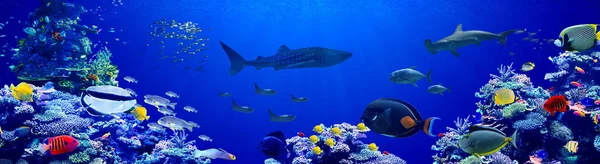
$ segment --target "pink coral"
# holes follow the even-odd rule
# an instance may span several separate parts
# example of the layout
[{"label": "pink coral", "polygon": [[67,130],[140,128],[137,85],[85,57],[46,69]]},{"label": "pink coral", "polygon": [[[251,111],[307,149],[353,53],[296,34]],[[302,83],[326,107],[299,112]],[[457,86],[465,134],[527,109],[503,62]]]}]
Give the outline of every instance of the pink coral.
[{"label": "pink coral", "polygon": [[172,148],[174,146],[172,142],[163,140],[160,140],[162,141],[158,141],[160,142],[156,144],[155,147],[154,151],[160,151],[160,150]]}]

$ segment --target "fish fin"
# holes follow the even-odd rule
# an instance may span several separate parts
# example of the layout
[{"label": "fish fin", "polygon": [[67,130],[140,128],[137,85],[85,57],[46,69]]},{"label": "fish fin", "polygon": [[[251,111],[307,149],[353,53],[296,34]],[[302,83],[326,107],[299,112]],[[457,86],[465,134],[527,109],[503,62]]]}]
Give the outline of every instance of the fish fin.
[{"label": "fish fin", "polygon": [[459,24],[456,28],[454,32],[454,34],[463,32],[462,28],[462,24]]},{"label": "fish fin", "polygon": [[276,131],[269,133],[267,136],[275,137],[276,138],[283,142],[285,141],[285,138],[283,132],[279,131]]},{"label": "fish fin", "polygon": [[277,115],[270,110],[270,108],[268,108],[268,110],[270,118],[279,117]]},{"label": "fish fin", "polygon": [[432,42],[432,40],[428,39],[427,38],[424,42],[425,47],[430,54],[435,55],[438,53]]},{"label": "fish fin", "polygon": [[596,33],[596,39],[597,41],[600,40],[600,31]]},{"label": "fish fin", "polygon": [[275,53],[277,54],[279,54],[288,53],[286,52],[290,51],[292,50],[285,45],[281,45],[277,52]]},{"label": "fish fin", "polygon": [[185,127],[191,132],[193,132],[193,127],[191,126],[187,126],[189,127]]},{"label": "fish fin", "polygon": [[227,45],[220,41],[219,41],[221,46],[227,55],[230,61],[231,66],[228,74],[231,76],[232,75],[234,75],[240,72],[245,67],[245,63],[247,62],[241,55]]},{"label": "fish fin", "polygon": [[296,97],[292,94],[290,94],[290,95],[292,99],[296,99]]},{"label": "fish fin", "polygon": [[507,135],[503,132],[497,129],[490,127],[477,125],[473,125],[469,127],[469,133],[476,132],[474,131],[484,130],[496,132],[503,135],[504,136],[505,136]]},{"label": "fish fin", "polygon": [[423,132],[424,132],[428,135],[432,137],[436,137],[432,132],[432,128],[434,124],[435,120],[440,120],[440,118],[436,117],[433,117],[429,118],[422,122],[423,126]]},{"label": "fish fin", "polygon": [[452,93],[450,87],[446,87],[448,92],[448,93]]},{"label": "fish fin", "polygon": [[46,150],[49,150],[49,145],[41,143],[39,145],[39,151],[43,154],[44,154],[48,151]]},{"label": "fish fin", "polygon": [[519,30],[507,30],[509,31],[505,31],[498,34],[499,36],[499,38],[498,39],[503,46],[506,46],[506,37],[510,35],[511,34],[515,33],[515,32]]},{"label": "fish fin", "polygon": [[457,51],[456,49],[451,49],[450,51],[454,56],[459,57],[460,56]]},{"label": "fish fin", "polygon": [[146,116],[145,120],[148,120],[150,117],[151,116]]},{"label": "fish fin", "polygon": [[432,83],[431,76],[432,70],[429,70],[426,75],[426,78],[431,85]]},{"label": "fish fin", "polygon": [[407,116],[403,117],[400,121],[401,125],[405,128],[408,129],[412,128],[417,125],[416,124],[415,120],[413,119],[409,116]]},{"label": "fish fin", "polygon": [[416,87],[418,87],[418,86],[415,81],[414,83],[413,81],[412,85]]},{"label": "fish fin", "polygon": [[255,82],[254,84],[255,92],[257,92],[261,90],[261,89]]},{"label": "fish fin", "polygon": [[515,148],[519,150],[522,150],[517,147],[517,137],[518,131],[516,128],[515,131],[512,135],[511,134],[510,141]]},{"label": "fish fin", "polygon": [[172,107],[170,108],[175,109],[175,105],[176,107],[177,103],[170,103],[166,106]]},{"label": "fish fin", "polygon": [[239,106],[233,98],[232,99],[232,106],[235,107],[239,107]]}]

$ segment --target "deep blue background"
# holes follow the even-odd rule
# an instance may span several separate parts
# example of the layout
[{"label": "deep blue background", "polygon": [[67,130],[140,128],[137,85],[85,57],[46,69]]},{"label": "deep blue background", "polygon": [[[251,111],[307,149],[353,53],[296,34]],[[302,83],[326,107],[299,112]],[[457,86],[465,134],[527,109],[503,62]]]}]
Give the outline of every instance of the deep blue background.
[{"label": "deep blue background", "polygon": [[[201,125],[191,136],[194,140],[198,134],[206,134],[214,139],[213,143],[199,142],[198,148],[220,147],[236,155],[239,163],[261,163],[265,158],[256,148],[262,137],[271,131],[282,130],[288,138],[300,131],[310,135],[313,126],[321,123],[328,125],[344,122],[357,124],[363,110],[370,101],[382,97],[392,97],[410,102],[426,117],[436,116],[444,119],[433,126],[440,132],[447,126],[452,126],[455,119],[474,113],[476,99],[473,94],[488,81],[490,72],[496,74],[496,67],[513,62],[518,70],[523,62],[533,61],[536,65],[536,69],[528,73],[535,85],[550,86],[543,78],[544,74],[555,70],[546,57],[559,53],[559,49],[550,44],[543,45],[544,50],[533,50],[533,44],[520,40],[528,34],[510,36],[506,48],[495,41],[485,42],[480,47],[472,46],[459,49],[461,57],[457,58],[446,52],[431,56],[423,46],[423,39],[437,40],[451,34],[460,22],[465,30],[483,30],[497,33],[511,29],[541,30],[537,37],[555,38],[562,29],[575,24],[600,23],[597,12],[600,7],[600,0],[521,0],[499,1],[447,0],[423,1],[354,1],[234,0],[168,0],[124,0],[124,6],[112,6],[111,1],[105,0],[99,2],[84,1],[86,8],[102,7],[102,22],[97,15],[89,13],[81,16],[80,24],[90,25],[94,24],[106,30],[112,27],[118,30],[114,33],[102,32],[98,35],[90,37],[94,43],[108,41],[107,47],[114,53],[113,61],[120,69],[119,77],[132,76],[139,80],[139,84],[128,84],[121,80],[121,86],[132,88],[139,94],[162,94],[169,89],[181,94],[177,111],[181,118],[194,121]],[[149,41],[150,23],[162,18],[196,22],[202,27],[214,29],[200,35],[210,37],[212,43],[208,45],[209,50],[200,54],[209,56],[205,71],[201,72],[181,69],[186,65],[193,65],[200,56],[173,69],[169,60],[157,60],[157,45],[145,46]],[[249,60],[259,55],[271,56],[282,43],[293,49],[314,46],[325,47],[353,52],[354,56],[346,62],[330,68],[281,70],[247,68],[235,76],[228,76],[229,61],[216,41],[223,41]],[[437,139],[419,133],[407,139],[389,138],[370,132],[366,141],[378,143],[381,151],[386,150],[412,163],[429,163],[433,154],[430,148]],[[432,68],[432,80],[437,84],[442,84],[452,89],[452,93],[444,96],[427,94],[428,83],[420,80],[418,88],[408,85],[396,85],[387,80],[391,71],[416,65],[418,70],[425,72]],[[0,3],[0,22],[4,22],[12,15],[18,20],[22,20],[40,4],[32,0],[5,0]],[[7,42],[13,46],[17,44],[13,36],[26,37],[22,30],[26,26],[12,21],[0,33],[8,36],[0,39],[0,46]],[[253,107],[257,110],[249,115],[231,110],[231,98],[218,97],[218,89],[231,92],[239,104]],[[0,84],[16,83],[16,77],[8,69],[9,58],[4,57],[0,59]],[[299,117],[292,123],[273,123],[268,120],[267,108],[271,108],[276,114],[291,114]],[[264,88],[271,88],[280,91],[276,96],[263,96],[254,94],[253,82]],[[306,103],[291,103],[289,93],[311,99]],[[188,114],[180,108],[190,104],[200,111],[196,114]],[[167,54],[176,50],[175,40],[167,43]],[[162,115],[150,109],[151,121],[156,121]],[[129,44],[124,45],[114,42],[116,36]],[[214,163],[234,163],[216,159]]]}]

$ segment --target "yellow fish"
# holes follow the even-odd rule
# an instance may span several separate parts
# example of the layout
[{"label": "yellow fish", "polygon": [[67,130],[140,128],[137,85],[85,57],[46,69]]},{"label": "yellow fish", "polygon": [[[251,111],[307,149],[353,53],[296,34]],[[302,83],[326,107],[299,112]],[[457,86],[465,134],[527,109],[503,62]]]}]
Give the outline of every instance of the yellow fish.
[{"label": "yellow fish", "polygon": [[314,144],[318,143],[320,140],[316,135],[312,135],[309,137],[309,141]]},{"label": "yellow fish", "polygon": [[340,135],[341,134],[341,130],[337,127],[334,127],[330,129],[331,133],[335,134],[336,135]]},{"label": "yellow fish", "polygon": [[335,145],[335,141],[333,139],[329,138],[325,140],[325,144],[331,147],[333,147]]},{"label": "yellow fish", "polygon": [[576,141],[570,141],[563,147],[566,148],[569,152],[573,153],[577,153],[578,147],[578,142]]},{"label": "yellow fish", "polygon": [[144,120],[148,120],[150,117],[151,116],[147,116],[147,112],[146,108],[145,108],[142,106],[138,106],[134,108],[131,112],[137,120],[144,121]]},{"label": "yellow fish", "polygon": [[364,123],[358,123],[360,124],[356,124],[358,125],[356,126],[358,130],[362,131],[366,130],[366,127]]},{"label": "yellow fish", "polygon": [[33,90],[31,86],[27,83],[23,82],[22,82],[15,87],[13,84],[11,84],[10,89],[14,98],[21,101],[28,101],[33,102],[32,96],[33,92]]},{"label": "yellow fish", "polygon": [[514,91],[510,89],[504,88],[502,88],[495,91],[494,94],[493,98],[496,105],[505,105],[513,103],[516,99]]},{"label": "yellow fish", "polygon": [[316,125],[315,127],[314,125],[313,131],[320,134],[321,133],[324,131],[322,126],[320,125]]},{"label": "yellow fish", "polygon": [[367,148],[372,151],[377,151],[379,147],[376,147],[378,146],[374,143],[372,143],[368,145]]},{"label": "yellow fish", "polygon": [[107,133],[105,133],[105,134],[100,137],[104,139],[105,139],[109,137],[111,133],[109,132]]},{"label": "yellow fish", "polygon": [[320,155],[322,153],[322,149],[320,147],[316,146],[312,149],[312,152],[317,155]]}]

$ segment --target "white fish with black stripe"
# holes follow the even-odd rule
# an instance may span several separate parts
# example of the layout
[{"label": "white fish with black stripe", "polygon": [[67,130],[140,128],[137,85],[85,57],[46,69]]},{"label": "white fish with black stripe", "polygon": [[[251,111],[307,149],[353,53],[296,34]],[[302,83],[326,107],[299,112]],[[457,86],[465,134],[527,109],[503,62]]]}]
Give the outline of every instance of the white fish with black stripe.
[{"label": "white fish with black stripe", "polygon": [[135,97],[128,91],[122,88],[114,86],[105,85],[103,86],[94,86],[88,87],[84,93],[82,93],[81,100],[82,105],[90,115],[94,116],[111,115],[109,114],[123,113],[131,110],[137,103]]}]

